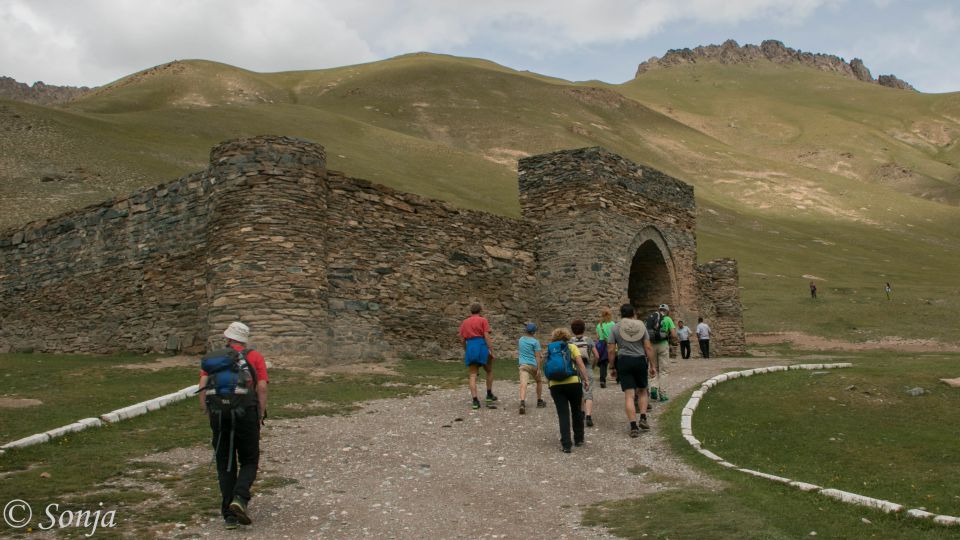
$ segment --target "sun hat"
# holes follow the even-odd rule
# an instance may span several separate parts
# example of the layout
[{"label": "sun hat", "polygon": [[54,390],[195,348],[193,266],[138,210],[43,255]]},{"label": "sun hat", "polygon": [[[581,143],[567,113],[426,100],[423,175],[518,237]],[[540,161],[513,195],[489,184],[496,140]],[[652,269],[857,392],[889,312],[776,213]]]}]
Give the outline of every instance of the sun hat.
[{"label": "sun hat", "polygon": [[249,339],[250,330],[248,326],[240,322],[233,322],[228,327],[223,334],[226,338],[243,343],[247,343]]},{"label": "sun hat", "polygon": [[660,304],[659,306],[659,310],[669,311],[670,309],[668,305],[666,304]]},{"label": "sun hat", "polygon": [[537,331],[537,327],[535,323],[530,322],[525,324],[525,331],[528,333],[534,333]]}]

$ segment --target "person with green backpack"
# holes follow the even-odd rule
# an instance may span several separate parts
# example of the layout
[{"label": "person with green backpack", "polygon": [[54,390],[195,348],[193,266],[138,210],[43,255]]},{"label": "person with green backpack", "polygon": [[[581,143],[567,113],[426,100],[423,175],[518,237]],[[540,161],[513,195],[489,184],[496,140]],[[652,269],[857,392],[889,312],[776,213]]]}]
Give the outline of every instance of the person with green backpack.
[{"label": "person with green backpack", "polygon": [[[564,328],[557,328],[552,333],[543,370],[545,376],[548,380],[551,396],[555,404],[558,417],[562,452],[571,453],[572,447],[585,445],[584,418],[581,407],[584,389],[589,389],[589,381],[579,349],[568,341],[572,338],[570,331]],[[571,421],[573,430],[572,441],[570,435]]]}]

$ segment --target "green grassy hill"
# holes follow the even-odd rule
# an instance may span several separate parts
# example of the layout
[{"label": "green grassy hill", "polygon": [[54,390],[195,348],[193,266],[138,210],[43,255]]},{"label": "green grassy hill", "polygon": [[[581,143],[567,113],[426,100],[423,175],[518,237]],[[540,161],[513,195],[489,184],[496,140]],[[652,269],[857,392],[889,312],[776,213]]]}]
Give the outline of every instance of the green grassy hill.
[{"label": "green grassy hill", "polygon": [[[960,286],[952,276],[960,260],[960,93],[932,95],[886,88],[807,68],[762,62],[748,65],[695,64],[649,71],[624,85],[574,83],[510,69],[486,61],[428,54],[414,54],[369,64],[314,71],[261,74],[207,61],[178,61],[131,75],[58,109],[0,100],[0,227],[10,227],[204,168],[210,147],[224,139],[270,133],[305,137],[327,146],[330,168],[464,206],[518,216],[516,159],[554,149],[599,145],[694,184],[700,206],[700,259],[731,255],[739,260],[748,331],[797,330],[849,340],[865,340],[891,336],[959,342],[952,329],[960,311]],[[822,298],[815,304],[807,299],[807,276],[816,276]],[[887,303],[880,288],[888,280],[894,285],[894,300]]]}]

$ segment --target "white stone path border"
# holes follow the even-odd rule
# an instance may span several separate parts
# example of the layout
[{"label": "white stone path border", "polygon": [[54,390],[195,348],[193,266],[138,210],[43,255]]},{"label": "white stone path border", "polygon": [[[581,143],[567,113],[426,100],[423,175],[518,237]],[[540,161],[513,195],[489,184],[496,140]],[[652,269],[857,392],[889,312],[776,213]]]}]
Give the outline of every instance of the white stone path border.
[{"label": "white stone path border", "polygon": [[832,364],[798,364],[787,366],[773,366],[726,373],[715,376],[702,383],[700,389],[693,392],[682,412],[681,421],[681,431],[685,439],[701,454],[724,467],[737,470],[743,473],[792,486],[804,492],[815,491],[822,495],[848,503],[867,507],[889,513],[904,513],[910,517],[929,520],[942,525],[960,525],[960,518],[946,515],[938,515],[918,509],[908,509],[902,505],[892,502],[794,480],[740,467],[729,462],[707,449],[703,448],[702,443],[694,437],[692,429],[693,415],[704,395],[712,388],[728,380],[762,374],[793,370],[817,370],[852,367],[853,363],[834,363]]},{"label": "white stone path border", "polygon": [[18,449],[46,442],[70,433],[75,433],[93,427],[100,427],[107,424],[112,424],[157,410],[170,404],[184,400],[197,393],[197,385],[194,384],[175,392],[115,410],[101,415],[97,418],[91,417],[41,433],[35,434],[0,446],[0,455],[9,449]]}]

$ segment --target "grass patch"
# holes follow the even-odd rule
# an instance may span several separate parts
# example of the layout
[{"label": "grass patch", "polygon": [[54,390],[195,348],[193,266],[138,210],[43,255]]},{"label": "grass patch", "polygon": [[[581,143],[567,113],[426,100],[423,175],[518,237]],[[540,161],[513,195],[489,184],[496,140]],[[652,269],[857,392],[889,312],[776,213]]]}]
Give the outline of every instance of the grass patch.
[{"label": "grass patch", "polygon": [[[150,531],[196,518],[217,516],[215,474],[207,456],[204,463],[185,469],[139,458],[179,448],[207,447],[211,435],[206,418],[201,415],[196,397],[131,420],[62,437],[51,442],[5,453],[0,463],[0,500],[25,499],[36,509],[54,503],[93,510],[101,503],[117,510],[119,528],[124,534],[151,535]],[[130,356],[93,357],[17,354],[0,356],[0,368],[5,372],[4,381],[15,396],[44,399],[45,405],[33,407],[29,414],[5,414],[0,417],[2,432],[10,438],[48,429],[187,386],[197,379],[197,367],[171,368],[156,371],[116,369],[120,363],[147,362],[153,358]],[[270,419],[291,418],[350,412],[362,401],[414,395],[436,388],[451,387],[465,382],[465,371],[460,363],[407,359],[397,366],[398,375],[341,375],[317,376],[298,370],[272,368],[268,410]],[[288,485],[296,480],[264,474],[254,487],[261,493]],[[72,381],[61,394],[47,396],[61,381]],[[76,384],[76,372],[101,375],[88,377],[84,385]]]},{"label": "grass patch", "polygon": [[[844,355],[857,366],[816,376],[808,372],[789,372],[732,380],[713,389],[701,403],[696,416],[695,433],[709,449],[740,466],[918,506],[945,513],[957,512],[958,503],[946,479],[956,477],[956,459],[952,459],[950,434],[955,433],[958,390],[945,388],[935,380],[956,370],[959,355],[916,355],[891,359],[888,353],[873,352]],[[806,537],[815,530],[818,537],[935,539],[956,537],[956,529],[857,507],[722,468],[693,450],[680,435],[680,414],[690,391],[672,401],[659,421],[672,447],[702,471],[722,481],[725,487],[714,492],[694,487],[665,490],[647,498],[604,502],[587,508],[583,524],[610,527],[615,534],[629,538],[716,539],[735,537],[780,539]],[[922,386],[932,392],[916,399],[905,395],[905,386]],[[844,441],[828,441],[839,432],[844,433]],[[870,405],[870,396],[884,400],[884,404]],[[850,394],[848,402],[841,401],[842,391]]]}]

